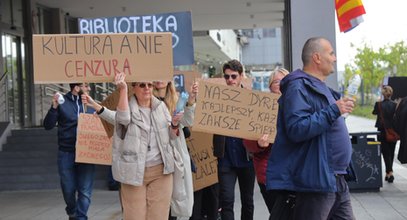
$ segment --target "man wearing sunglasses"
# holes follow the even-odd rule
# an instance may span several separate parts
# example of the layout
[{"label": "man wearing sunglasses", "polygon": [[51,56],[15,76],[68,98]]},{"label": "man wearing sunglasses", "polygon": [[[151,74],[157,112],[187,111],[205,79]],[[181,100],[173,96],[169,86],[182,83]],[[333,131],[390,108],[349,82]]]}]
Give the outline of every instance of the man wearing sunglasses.
[{"label": "man wearing sunglasses", "polygon": [[63,95],[65,101],[61,103],[58,102],[60,94],[55,94],[52,99],[52,104],[44,120],[44,128],[47,130],[52,129],[58,124],[58,169],[63,197],[65,201],[66,205],[65,209],[69,219],[82,220],[88,219],[87,214],[90,205],[95,171],[95,164],[75,163],[75,146],[76,142],[78,118],[80,113],[87,113],[92,114],[95,110],[92,108],[86,108],[81,99],[81,94],[87,94],[90,90],[88,83],[71,83],[69,85],[71,90],[67,94]]},{"label": "man wearing sunglasses", "polygon": [[[234,212],[233,210],[236,180],[239,180],[239,185],[242,205],[241,216],[241,220],[252,220],[253,218],[254,207],[253,202],[253,195],[255,179],[255,175],[252,160],[243,145],[242,139],[238,138],[218,135],[213,136],[214,155],[218,158],[218,174],[220,195],[219,195],[222,220],[234,220]],[[243,66],[238,60],[231,60],[223,65],[224,78],[228,86],[243,87],[241,83],[243,78]]]}]

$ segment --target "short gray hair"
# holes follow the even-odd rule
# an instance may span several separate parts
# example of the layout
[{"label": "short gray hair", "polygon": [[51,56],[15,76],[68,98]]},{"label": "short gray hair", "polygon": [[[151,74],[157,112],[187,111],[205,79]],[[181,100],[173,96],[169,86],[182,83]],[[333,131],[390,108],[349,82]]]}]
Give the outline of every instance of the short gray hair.
[{"label": "short gray hair", "polygon": [[321,41],[322,40],[326,38],[318,37],[312,37],[314,38],[309,38],[305,43],[303,48],[301,57],[304,66],[310,63],[311,61],[312,56],[315,52],[319,52],[322,50]]}]

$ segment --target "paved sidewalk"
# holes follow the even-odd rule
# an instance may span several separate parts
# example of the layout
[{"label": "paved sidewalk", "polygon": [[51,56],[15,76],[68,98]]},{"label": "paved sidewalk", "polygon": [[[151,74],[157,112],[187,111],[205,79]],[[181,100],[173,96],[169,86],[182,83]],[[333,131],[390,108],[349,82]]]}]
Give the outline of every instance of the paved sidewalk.
[{"label": "paved sidewalk", "polygon": [[[362,193],[352,193],[352,203],[356,220],[407,220],[407,167],[395,161],[394,168],[395,181],[391,184],[384,182],[380,192]],[[0,220],[64,220],[68,219],[64,210],[64,204],[61,192],[58,190],[47,190],[45,191],[30,191],[8,192],[0,192]],[[121,219],[121,210],[117,192],[97,190],[93,194],[92,203],[89,212],[89,219],[94,220],[117,220]],[[349,115],[347,122],[350,132],[362,132],[375,131],[374,125],[374,121]],[[258,188],[255,188],[255,220],[266,220],[269,216]],[[236,201],[235,210],[236,219],[240,219],[240,201]],[[240,195],[236,195],[237,200]]]}]

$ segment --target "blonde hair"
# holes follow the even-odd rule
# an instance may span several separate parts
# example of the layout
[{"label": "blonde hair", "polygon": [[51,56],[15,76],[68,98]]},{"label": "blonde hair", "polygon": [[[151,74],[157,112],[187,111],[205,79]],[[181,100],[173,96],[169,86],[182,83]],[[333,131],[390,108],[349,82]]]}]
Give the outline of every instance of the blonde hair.
[{"label": "blonde hair", "polygon": [[382,87],[382,91],[381,92],[385,100],[386,99],[390,99],[393,94],[393,90],[392,87],[386,85]]},{"label": "blonde hair", "polygon": [[277,67],[276,69],[272,71],[270,75],[269,80],[268,86],[270,87],[273,81],[274,77],[277,73],[281,73],[284,77],[285,76],[289,74],[289,71],[284,68],[281,68]]},{"label": "blonde hair", "polygon": [[[174,85],[171,80],[170,82],[167,83],[165,95],[163,100],[166,105],[168,109],[171,114],[175,111],[176,107],[176,102],[177,104],[178,96]],[[155,87],[153,90],[153,94],[155,97],[159,97],[158,93],[159,94],[157,89]]]}]

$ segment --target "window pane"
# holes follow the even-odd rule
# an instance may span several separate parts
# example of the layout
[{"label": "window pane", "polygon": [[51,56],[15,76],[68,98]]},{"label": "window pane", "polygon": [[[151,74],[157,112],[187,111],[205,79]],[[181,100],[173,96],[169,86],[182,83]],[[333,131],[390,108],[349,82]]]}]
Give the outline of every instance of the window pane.
[{"label": "window pane", "polygon": [[8,0],[0,0],[0,21],[4,23],[11,24],[11,10],[10,1]]},{"label": "window pane", "polygon": [[14,0],[12,1],[13,7],[13,12],[14,26],[22,28],[23,26],[23,13],[22,0]]}]

